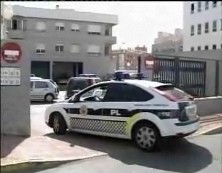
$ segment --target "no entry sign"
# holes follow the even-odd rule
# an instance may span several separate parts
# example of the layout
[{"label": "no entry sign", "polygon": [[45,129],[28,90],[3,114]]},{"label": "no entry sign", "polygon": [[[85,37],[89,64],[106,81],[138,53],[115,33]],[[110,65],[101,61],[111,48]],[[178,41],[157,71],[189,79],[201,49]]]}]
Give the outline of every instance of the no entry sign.
[{"label": "no entry sign", "polygon": [[14,42],[8,42],[4,44],[1,49],[1,59],[7,62],[8,63],[17,63],[21,58],[22,53],[21,48],[22,47],[18,46],[20,45]]}]

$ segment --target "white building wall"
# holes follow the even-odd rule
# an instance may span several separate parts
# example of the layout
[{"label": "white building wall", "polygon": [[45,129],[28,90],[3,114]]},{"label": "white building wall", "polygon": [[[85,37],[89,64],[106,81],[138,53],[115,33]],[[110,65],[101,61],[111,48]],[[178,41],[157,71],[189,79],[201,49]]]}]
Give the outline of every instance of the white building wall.
[{"label": "white building wall", "polygon": [[[212,47],[215,43],[217,45],[217,49],[221,49],[222,39],[221,21],[222,17],[222,3],[221,1],[217,1],[217,7],[213,8],[213,2],[208,0],[209,4],[209,9],[205,11],[205,1],[201,1],[201,12],[198,12],[198,10],[197,1],[185,1],[184,4],[184,13],[183,18],[184,16],[183,22],[184,20],[183,26],[184,30],[183,49],[183,51],[190,51],[192,46],[196,51],[198,46],[201,46],[202,51],[207,44],[210,50]],[[213,24],[213,20],[217,20],[217,32],[213,32],[212,29]],[[197,35],[197,27],[198,23],[202,25],[202,30],[201,35]],[[205,22],[209,22],[209,33],[204,33],[205,27]],[[191,25],[194,25],[195,27],[194,35],[192,36],[190,35],[191,31]],[[191,3],[194,3],[194,12],[192,15],[191,12]]]}]

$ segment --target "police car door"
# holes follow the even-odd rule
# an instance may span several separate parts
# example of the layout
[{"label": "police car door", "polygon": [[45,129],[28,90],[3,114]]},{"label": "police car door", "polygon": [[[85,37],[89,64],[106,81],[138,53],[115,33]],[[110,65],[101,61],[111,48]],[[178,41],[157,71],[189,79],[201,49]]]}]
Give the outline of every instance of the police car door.
[{"label": "police car door", "polygon": [[[69,109],[68,114],[70,118],[70,128],[75,131],[84,132],[95,132],[100,131],[99,127],[100,119],[102,119],[102,100],[100,97],[102,95],[102,91],[106,93],[106,85],[102,84],[103,85],[99,84],[90,88],[84,92],[78,95],[78,97],[79,101],[74,103],[73,104]],[[101,91],[100,87],[103,87],[103,90]],[[97,96],[94,95],[97,94]]]},{"label": "police car door", "polygon": [[153,96],[144,90],[134,85],[123,83],[115,83],[111,84],[107,91],[103,101],[103,114],[104,118],[108,121],[114,122],[112,128],[111,132],[116,136],[125,136],[127,132],[126,125],[127,127],[127,122],[129,118],[140,112],[143,108],[135,106],[139,103],[144,102],[145,102],[153,98]]}]

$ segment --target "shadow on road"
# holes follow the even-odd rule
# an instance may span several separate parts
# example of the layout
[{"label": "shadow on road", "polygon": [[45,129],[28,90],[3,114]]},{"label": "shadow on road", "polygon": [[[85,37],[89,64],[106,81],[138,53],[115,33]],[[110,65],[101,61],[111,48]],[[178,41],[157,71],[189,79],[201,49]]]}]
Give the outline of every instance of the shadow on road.
[{"label": "shadow on road", "polygon": [[107,153],[111,158],[118,160],[126,164],[131,165],[135,164],[151,168],[162,170],[180,172],[195,172],[203,169],[209,165],[212,161],[212,156],[210,152],[206,149],[202,147],[190,142],[186,139],[173,139],[164,140],[160,151],[152,153],[148,153],[141,150],[134,146],[131,141],[125,140],[94,136],[82,134],[73,133],[69,132],[68,134],[61,136],[54,135],[53,133],[45,135],[52,138],[70,143],[70,147],[77,145],[83,147]]},{"label": "shadow on road", "polygon": [[21,136],[7,135],[1,135],[1,158],[3,158],[10,154],[13,150],[14,149],[22,142],[28,137]]}]

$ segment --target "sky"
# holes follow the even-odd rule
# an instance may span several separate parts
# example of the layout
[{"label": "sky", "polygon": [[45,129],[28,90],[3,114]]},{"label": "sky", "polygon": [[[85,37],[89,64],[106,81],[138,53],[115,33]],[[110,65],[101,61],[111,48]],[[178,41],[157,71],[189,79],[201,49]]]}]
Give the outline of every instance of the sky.
[{"label": "sky", "polygon": [[48,8],[55,8],[56,4],[61,8],[75,9],[76,11],[101,13],[118,15],[118,25],[113,27],[113,36],[117,36],[117,45],[121,45],[123,43],[130,47],[141,46],[145,45],[148,49],[148,52],[151,52],[151,47],[159,31],[165,32],[174,33],[175,28],[182,28],[183,20],[183,2],[181,1],[144,1],[133,1],[129,2],[119,1],[103,1],[105,2],[97,1],[72,1],[74,2],[68,1],[35,1],[6,1],[5,4],[16,5],[20,5],[29,7]]}]

